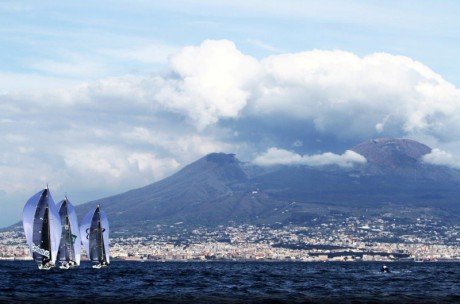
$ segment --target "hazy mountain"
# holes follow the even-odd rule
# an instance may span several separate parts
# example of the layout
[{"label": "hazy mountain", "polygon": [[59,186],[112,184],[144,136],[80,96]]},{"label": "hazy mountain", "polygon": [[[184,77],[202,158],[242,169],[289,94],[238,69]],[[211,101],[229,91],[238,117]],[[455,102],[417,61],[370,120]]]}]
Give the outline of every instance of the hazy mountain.
[{"label": "hazy mountain", "polygon": [[114,227],[145,230],[155,224],[170,224],[182,222],[186,225],[209,225],[224,224],[230,221],[252,223],[272,223],[305,222],[332,208],[346,212],[358,212],[364,207],[378,207],[383,204],[394,203],[417,207],[447,208],[455,213],[459,208],[458,199],[460,195],[459,171],[425,164],[419,159],[432,150],[428,147],[415,141],[403,139],[378,139],[361,143],[351,149],[361,154],[368,160],[367,164],[350,169],[344,169],[334,166],[319,168],[304,166],[279,166],[264,168],[241,162],[232,154],[212,153],[187,166],[175,174],[156,183],[118,195],[83,204],[77,207],[80,216],[90,208],[100,203],[106,211]]},{"label": "hazy mountain", "polygon": [[327,202],[346,202],[350,204],[363,203],[375,204],[382,201],[399,202],[407,202],[421,204],[435,204],[448,205],[456,202],[460,193],[459,172],[445,167],[429,165],[422,162],[421,157],[432,150],[428,147],[412,140],[400,139],[378,139],[361,143],[351,149],[367,158],[367,163],[361,166],[357,166],[352,169],[342,169],[337,167],[315,168],[304,166],[281,166],[267,174],[262,174],[253,178],[259,187],[278,199],[291,200]]},{"label": "hazy mountain", "polygon": [[363,168],[366,175],[389,175],[396,176],[417,177],[415,178],[423,177],[435,179],[442,178],[447,180],[453,177],[452,172],[444,167],[428,165],[420,161],[422,156],[431,152],[431,148],[425,145],[415,141],[406,139],[379,138],[362,143],[350,149],[366,157],[367,165]]},{"label": "hazy mountain", "polygon": [[187,166],[175,174],[160,181],[139,189],[132,190],[122,194],[106,198],[78,206],[77,210],[81,212],[97,204],[101,204],[108,214],[112,223],[124,224],[128,222],[136,224],[145,222],[154,223],[173,223],[178,222],[210,224],[225,222],[230,219],[251,220],[251,216],[272,203],[270,200],[261,198],[256,200],[250,199],[250,181],[246,173],[242,168],[243,164],[235,158],[234,154],[212,153]]}]

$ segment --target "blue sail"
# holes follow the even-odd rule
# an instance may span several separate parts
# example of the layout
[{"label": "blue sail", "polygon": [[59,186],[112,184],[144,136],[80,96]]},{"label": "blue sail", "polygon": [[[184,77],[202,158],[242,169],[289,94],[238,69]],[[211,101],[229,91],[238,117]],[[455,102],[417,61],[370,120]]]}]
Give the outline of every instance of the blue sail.
[{"label": "blue sail", "polygon": [[77,216],[75,210],[73,206],[67,198],[66,198],[60,202],[59,201],[58,207],[61,224],[61,237],[57,259],[61,262],[63,268],[67,268],[80,265],[81,247],[81,242],[80,231]]},{"label": "blue sail", "polygon": [[89,259],[94,263],[100,266],[108,265],[110,261],[109,246],[109,226],[107,217],[104,211],[98,206],[95,210],[88,212],[82,221],[80,229],[80,233],[82,238],[82,243]]},{"label": "blue sail", "polygon": [[23,225],[27,242],[29,246],[32,256],[39,266],[40,269],[48,269],[54,266],[56,261],[61,235],[61,227],[59,215],[49,189],[44,189],[33,196],[28,200],[23,210]]}]

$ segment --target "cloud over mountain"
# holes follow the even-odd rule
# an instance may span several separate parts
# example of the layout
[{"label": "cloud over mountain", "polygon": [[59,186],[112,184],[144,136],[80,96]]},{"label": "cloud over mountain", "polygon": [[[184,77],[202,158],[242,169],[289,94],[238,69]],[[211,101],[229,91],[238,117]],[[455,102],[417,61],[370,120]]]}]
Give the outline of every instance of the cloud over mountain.
[{"label": "cloud over mountain", "polygon": [[[423,64],[407,57],[381,53],[362,56],[339,50],[317,50],[273,55],[260,59],[243,53],[231,40],[206,40],[199,45],[184,47],[169,57],[169,62],[161,72],[112,77],[63,88],[37,90],[20,89],[0,94],[0,129],[3,139],[0,165],[5,176],[0,183],[1,201],[21,198],[33,188],[38,188],[48,182],[59,191],[81,192],[83,188],[102,194],[128,189],[161,178],[202,155],[217,151],[237,153],[240,159],[252,160],[262,165],[283,164],[299,164],[311,166],[336,165],[346,167],[365,162],[362,156],[352,151],[340,152],[361,141],[378,136],[414,138],[448,150],[459,148],[460,112],[460,90]],[[455,166],[449,155],[434,151],[423,159],[427,162]]]},{"label": "cloud over mountain", "polygon": [[450,153],[437,148],[436,148],[431,151],[431,153],[427,154],[422,157],[423,162],[427,163],[428,164],[444,166],[449,167],[455,169],[460,169],[460,159]]},{"label": "cloud over mountain", "polygon": [[201,128],[216,122],[221,118],[236,118],[241,110],[246,106],[253,89],[260,79],[260,64],[255,58],[243,54],[238,50],[233,42],[226,40],[220,40],[216,41],[206,40],[199,46],[189,46],[184,48],[172,57],[170,61],[170,74],[166,77],[162,77],[156,82],[157,88],[154,99],[161,103],[165,108],[181,112],[188,116]]},{"label": "cloud over mountain", "polygon": [[371,136],[377,133],[417,134],[421,133],[436,136],[456,136],[452,130],[460,113],[460,91],[426,66],[407,57],[376,53],[361,57],[346,51],[326,51],[318,50],[269,56],[260,60],[241,53],[230,40],[206,40],[199,46],[186,47],[171,57],[168,74],[150,79],[154,92],[151,101],[160,104],[168,110],[176,111],[188,117],[200,128],[216,123],[219,119],[236,118],[244,115],[257,116],[282,115],[297,120],[311,121],[318,132],[337,134],[341,136]]},{"label": "cloud over mountain", "polygon": [[366,158],[363,156],[353,151],[349,150],[340,155],[329,152],[313,155],[300,155],[293,152],[272,147],[262,154],[256,157],[253,161],[254,164],[262,166],[283,165],[304,165],[316,167],[319,166],[336,165],[340,167],[349,168],[356,164],[362,164],[366,163]]}]

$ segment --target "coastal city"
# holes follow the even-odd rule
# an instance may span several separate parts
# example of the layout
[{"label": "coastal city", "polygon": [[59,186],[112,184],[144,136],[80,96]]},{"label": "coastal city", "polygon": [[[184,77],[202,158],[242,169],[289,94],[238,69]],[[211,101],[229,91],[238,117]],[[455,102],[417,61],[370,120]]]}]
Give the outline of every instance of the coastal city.
[{"label": "coastal city", "polygon": [[[115,260],[154,261],[203,261],[220,260],[243,261],[251,260],[268,261],[423,261],[460,261],[460,226],[443,224],[437,219],[426,216],[407,223],[375,218],[366,220],[354,217],[332,220],[307,226],[290,225],[286,226],[273,226],[236,224],[211,228],[207,227],[189,228],[180,222],[172,225],[155,225],[153,234],[145,235],[128,236],[118,232],[112,232],[110,255]],[[22,229],[18,228],[8,231],[0,232],[0,259],[17,260],[30,259],[29,249],[26,244]]]}]

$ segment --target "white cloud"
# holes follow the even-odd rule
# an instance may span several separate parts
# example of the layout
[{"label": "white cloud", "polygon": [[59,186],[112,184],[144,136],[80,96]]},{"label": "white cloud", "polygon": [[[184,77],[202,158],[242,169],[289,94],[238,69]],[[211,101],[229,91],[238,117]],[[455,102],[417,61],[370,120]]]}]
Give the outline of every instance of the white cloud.
[{"label": "white cloud", "polygon": [[[320,134],[333,134],[340,138],[357,138],[366,139],[379,134],[386,136],[431,136],[451,140],[458,138],[460,127],[460,90],[424,65],[407,57],[390,55],[386,53],[376,53],[361,57],[349,52],[319,50],[275,55],[259,60],[240,52],[232,41],[224,40],[207,40],[198,46],[188,46],[171,56],[168,68],[164,73],[158,73],[151,76],[132,76],[114,77],[80,86],[74,89],[31,96],[30,100],[39,100],[39,104],[65,102],[74,104],[91,102],[97,107],[112,111],[118,107],[120,111],[164,111],[178,114],[188,119],[200,130],[229,118],[236,120],[243,116],[269,120],[276,116],[312,123]],[[23,94],[15,98],[28,98]]]},{"label": "white cloud", "polygon": [[180,156],[184,162],[192,161],[199,156],[214,152],[234,152],[235,146],[233,146],[210,136],[199,134],[189,134],[183,135],[173,134],[166,132],[154,132],[142,127],[135,127],[130,130],[126,131],[121,134],[121,137],[128,142],[131,143],[147,144],[153,147],[159,148],[173,155]]},{"label": "white cloud", "polygon": [[176,169],[181,165],[174,158],[166,157],[159,157],[152,153],[142,152],[135,152],[114,146],[95,147],[87,146],[86,147],[67,149],[63,156],[67,169],[71,177],[84,180],[85,176],[91,176],[91,179],[84,181],[85,186],[93,188],[102,186],[107,187],[111,187],[125,183],[130,179],[129,183],[133,186],[133,180],[140,184],[154,180],[161,179]]},{"label": "white cloud", "polygon": [[312,121],[319,132],[336,134],[342,137],[355,136],[369,137],[377,132],[383,132],[386,125],[400,134],[408,134],[427,133],[437,135],[447,132],[452,133],[453,116],[460,118],[460,91],[426,66],[409,58],[382,53],[377,53],[362,57],[343,51],[315,51],[270,56],[261,61],[267,80],[262,83],[261,96],[254,101],[254,115],[282,114],[295,119]]},{"label": "white cloud", "polygon": [[[422,64],[405,57],[379,53],[361,57],[342,51],[313,51],[276,55],[258,60],[239,51],[233,42],[226,40],[206,40],[201,45],[185,47],[170,57],[169,66],[164,72],[147,75],[113,77],[81,84],[70,89],[20,91],[1,95],[1,122],[0,127],[6,139],[12,144],[5,149],[34,161],[53,161],[50,166],[62,166],[80,179],[89,174],[106,187],[117,184],[126,176],[138,176],[143,181],[149,178],[156,180],[168,169],[175,170],[174,161],[183,164],[207,153],[218,151],[237,152],[240,147],[249,154],[276,142],[255,148],[251,138],[238,142],[239,137],[244,138],[244,132],[258,133],[249,125],[246,130],[232,130],[232,123],[222,129],[218,123],[222,120],[232,121],[237,125],[240,118],[264,120],[264,125],[270,126],[273,118],[314,124],[317,134],[332,134],[338,138],[368,138],[378,133],[388,136],[402,135],[436,137],[454,141],[460,119],[459,90]],[[343,156],[327,153],[316,156],[284,155],[284,162],[293,163],[300,157],[299,163],[311,165],[336,164],[347,167],[354,160],[347,151]],[[289,144],[306,149],[307,145],[301,131],[297,130]],[[169,165],[155,169],[145,163],[163,158]],[[50,142],[59,142],[60,146],[52,150]],[[143,52],[148,57],[147,47]],[[39,138],[48,139],[42,143]]]},{"label": "white cloud", "polygon": [[155,99],[168,109],[186,114],[195,122],[199,128],[203,128],[210,124],[217,122],[221,118],[236,118],[240,112],[246,105],[252,93],[250,89],[256,84],[259,79],[260,66],[256,59],[242,53],[238,50],[233,42],[226,40],[220,40],[216,41],[206,40],[199,46],[191,46],[183,48],[180,52],[171,57],[170,64],[172,76],[163,78],[159,81],[159,92],[155,95]]},{"label": "white cloud", "polygon": [[441,150],[437,148],[434,148],[430,153],[426,154],[422,157],[422,161],[428,164],[436,165],[445,166],[455,169],[460,169],[460,158],[457,157],[448,152]]},{"label": "white cloud", "polygon": [[375,125],[375,129],[378,133],[382,133],[383,132],[385,128],[385,124],[386,124],[389,118],[389,116],[387,116],[380,122],[379,122]]},{"label": "white cloud", "polygon": [[35,189],[39,189],[45,187],[47,183],[58,189],[64,184],[61,182],[67,178],[67,173],[62,168],[60,169],[44,163],[32,162],[29,157],[25,157],[18,157],[17,162],[9,163],[2,162],[0,165],[0,178],[2,182],[0,184],[0,192],[5,193],[10,196],[14,197],[18,195],[18,194],[29,193]]},{"label": "white cloud", "polygon": [[407,57],[381,53],[376,53],[361,57],[349,52],[319,50],[275,55],[259,60],[240,52],[232,42],[227,40],[208,40],[197,46],[186,47],[171,57],[168,73],[144,79],[138,89],[158,107],[186,116],[201,130],[223,119],[237,119],[243,116],[269,119],[282,116],[294,120],[311,122],[318,132],[345,138],[357,137],[366,139],[380,133],[386,136],[413,136],[426,135],[451,139],[457,138],[460,127],[460,90],[424,65]]},{"label": "white cloud", "polygon": [[150,153],[134,153],[128,156],[128,162],[131,164],[136,164],[139,172],[146,172],[150,178],[151,175],[154,180],[159,180],[178,168],[179,168],[180,164],[174,159],[170,158],[157,158],[154,154]]},{"label": "white cloud", "polygon": [[[84,199],[96,198],[95,193],[115,193],[158,180],[182,166],[210,152],[235,152],[242,161],[271,147],[292,146],[304,154],[316,140],[325,151],[336,142],[354,144],[374,136],[406,136],[432,144],[458,142],[460,126],[460,95],[458,89],[422,64],[405,57],[379,53],[361,57],[342,51],[312,51],[277,55],[258,60],[239,51],[233,42],[225,40],[208,40],[197,46],[185,47],[173,55],[164,71],[146,75],[128,75],[78,83],[69,89],[68,82],[53,82],[53,78],[33,75],[32,88],[21,89],[21,83],[28,84],[27,77],[13,77],[10,84],[8,74],[0,74],[0,79],[16,90],[0,92],[0,129],[3,139],[0,167],[8,178],[0,179],[0,192],[8,192],[8,200],[15,195],[21,199],[33,189],[41,187],[46,183],[78,193],[94,188],[93,196]],[[303,155],[272,147],[253,161],[262,165],[291,164],[315,166],[335,165],[349,167],[366,161],[350,150],[341,155],[331,153]],[[440,154],[429,161],[455,166],[448,156]],[[282,134],[283,143],[277,140],[276,134]],[[304,126],[312,126],[313,130],[305,131]],[[48,89],[52,83],[57,89]]]},{"label": "white cloud", "polygon": [[75,149],[71,149],[65,153],[64,158],[65,163],[69,168],[73,168],[81,173],[100,174],[108,179],[115,179],[121,177],[122,172],[126,170],[126,164],[122,157],[118,155],[117,150],[111,147],[96,147],[98,148],[84,147],[86,148]]},{"label": "white cloud", "polygon": [[285,165],[305,165],[314,167],[319,166],[336,165],[341,167],[350,168],[358,164],[362,164],[366,163],[365,157],[353,151],[349,150],[340,155],[329,152],[313,155],[302,155],[289,151],[273,147],[270,148],[264,153],[256,157],[253,161],[254,164],[262,166]]}]

